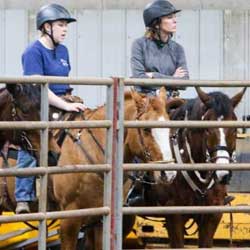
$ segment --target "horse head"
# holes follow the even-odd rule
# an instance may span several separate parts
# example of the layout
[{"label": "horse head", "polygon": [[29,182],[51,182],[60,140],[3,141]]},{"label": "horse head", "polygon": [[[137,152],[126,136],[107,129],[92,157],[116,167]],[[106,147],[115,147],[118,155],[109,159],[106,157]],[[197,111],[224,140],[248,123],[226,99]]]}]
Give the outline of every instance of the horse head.
[{"label": "horse head", "polygon": [[[244,88],[238,93],[231,98],[224,94],[220,92],[213,92],[208,94],[201,90],[201,88],[197,87],[196,90],[201,101],[204,105],[204,113],[202,116],[202,120],[207,121],[215,120],[222,121],[234,121],[238,119],[234,111],[236,107],[240,102],[247,88]],[[217,163],[229,163],[234,160],[235,154],[236,144],[237,128],[206,128],[205,131],[205,137],[207,152],[207,154],[209,161]],[[223,178],[229,171],[216,171],[217,175],[220,174],[219,179]]]},{"label": "horse head", "polygon": [[[1,107],[0,118],[1,121],[40,121],[40,86],[36,85],[10,84],[6,84],[6,90],[2,90],[0,106]],[[39,158],[40,142],[40,130],[34,130],[23,131],[18,131],[11,131],[11,134],[6,135],[4,139],[18,145],[22,145],[26,149],[33,152]],[[49,136],[49,150],[53,152],[59,153],[59,149],[56,144],[52,136]],[[4,97],[2,100],[2,95]]]},{"label": "horse head", "polygon": [[[128,154],[130,157],[130,161],[132,161],[134,156],[136,156],[145,162],[165,162],[172,163],[173,159],[170,147],[169,136],[169,128],[131,128],[126,131],[125,146],[125,162]],[[149,97],[145,96],[133,91],[125,95],[125,119],[129,120],[150,121],[166,121],[170,120],[167,112],[166,111],[167,102],[166,97],[166,92],[165,88],[161,88],[158,96]],[[153,171],[154,181],[165,181],[169,183],[174,179],[176,175],[176,171]]]}]

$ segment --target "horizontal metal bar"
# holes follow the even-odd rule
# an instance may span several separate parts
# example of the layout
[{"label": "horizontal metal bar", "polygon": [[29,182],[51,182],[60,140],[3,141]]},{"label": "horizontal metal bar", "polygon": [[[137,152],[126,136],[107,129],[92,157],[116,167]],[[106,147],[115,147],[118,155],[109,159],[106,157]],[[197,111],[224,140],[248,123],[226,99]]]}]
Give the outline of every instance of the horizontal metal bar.
[{"label": "horizontal metal bar", "polygon": [[[250,163],[241,163],[219,164],[200,163],[194,164],[169,164],[150,163],[146,164],[123,164],[123,171],[149,171],[154,170],[158,171],[167,170],[211,170],[217,170],[250,171]],[[69,165],[61,167],[44,167],[30,168],[18,169],[14,167],[6,169],[0,169],[0,177],[7,176],[29,176],[51,174],[65,174],[69,173],[92,172],[107,172],[111,170],[111,166],[108,164],[103,164],[89,165]]]},{"label": "horizontal metal bar", "polygon": [[[243,250],[250,250],[250,248],[248,247],[238,248],[240,247],[236,247],[232,248],[230,247],[227,249]],[[173,248],[159,248],[161,249],[151,248],[150,246],[150,250],[170,250]],[[221,247],[216,248],[218,247],[213,247],[212,249],[214,250],[224,250],[228,247],[221,248]],[[198,248],[200,250],[212,250],[210,249],[212,248]],[[188,250],[197,250],[197,248],[190,248],[188,246]],[[175,248],[172,250],[183,250],[183,248]],[[132,250],[144,250],[145,248],[143,249],[129,249]]]},{"label": "horizontal metal bar", "polygon": [[50,83],[65,84],[65,83],[73,85],[112,85],[113,83],[113,79],[111,78],[97,77],[64,77],[44,76],[22,76],[20,77],[0,77],[0,83],[14,84],[18,83],[25,84],[32,84],[37,83],[41,84],[46,83]]},{"label": "horizontal metal bar", "polygon": [[[156,86],[175,86],[182,87],[191,86],[214,87],[237,87],[250,86],[250,80],[181,80],[159,79],[145,79],[129,78],[124,79],[124,84],[127,85]],[[17,83],[24,84],[32,84],[36,83],[40,84],[49,83],[65,84],[66,83],[74,85],[113,85],[113,78],[95,77],[65,77],[43,76],[21,76],[19,77],[0,77],[0,83],[4,83],[13,84]]]},{"label": "horizontal metal bar", "polygon": [[199,86],[204,87],[239,87],[250,86],[250,80],[198,80],[180,80],[160,79],[145,79],[131,78],[128,78],[124,79],[124,84],[128,86],[128,85],[153,86],[163,86],[184,87]]},{"label": "horizontal metal bar", "polygon": [[160,171],[165,170],[213,170],[232,170],[236,171],[240,170],[249,171],[250,169],[250,163],[238,163],[222,164],[202,163],[191,164],[183,163],[185,164],[169,163],[150,163],[146,164],[123,164],[123,170],[126,171],[145,171],[156,170]]},{"label": "horizontal metal bar", "polygon": [[43,129],[50,128],[48,129],[65,128],[110,128],[112,124],[113,123],[109,120],[100,120],[96,121],[56,121],[52,122],[36,121],[31,121],[7,122],[0,122],[0,130],[2,129],[6,130],[19,129],[29,130],[38,129]]},{"label": "horizontal metal bar", "polygon": [[125,121],[123,125],[127,128],[143,128],[141,127],[150,128],[206,128],[210,127],[215,128],[222,128],[220,127],[227,128],[249,128],[250,126],[250,121],[187,121],[137,121]]},{"label": "horizontal metal bar", "polygon": [[0,177],[7,176],[32,176],[36,175],[55,174],[64,174],[71,173],[92,172],[99,172],[97,173],[103,172],[107,172],[111,170],[111,165],[107,164],[101,164],[91,165],[88,164],[84,165],[70,165],[58,167],[46,167],[28,168],[24,168],[20,169],[16,168],[15,167],[11,168],[0,169]]},{"label": "horizontal metal bar", "polygon": [[99,207],[97,208],[92,208],[76,210],[70,210],[53,212],[41,213],[19,214],[21,215],[4,215],[0,216],[0,223],[18,222],[31,221],[39,221],[47,219],[59,219],[77,217],[92,216],[96,216],[107,215],[111,212],[109,207]]},{"label": "horizontal metal bar", "polygon": [[[207,128],[209,127],[218,128],[222,127],[227,128],[250,128],[250,121],[187,121],[189,122],[183,121],[125,121],[124,126],[128,128],[139,128],[143,127],[148,128]],[[97,121],[63,121],[65,122],[57,121],[52,122],[32,121],[6,122],[0,122],[0,130],[3,129],[7,130],[16,129],[23,129],[27,130],[38,129],[43,129],[47,128],[51,129],[62,128],[109,128],[112,124],[112,122],[108,120],[99,120]]]},{"label": "horizontal metal bar", "polygon": [[123,214],[130,215],[134,214],[139,215],[156,215],[177,214],[202,214],[221,213],[249,213],[250,211],[250,206],[206,206],[208,207],[202,206],[176,206],[178,207],[170,206],[166,206],[164,207],[123,207]]}]

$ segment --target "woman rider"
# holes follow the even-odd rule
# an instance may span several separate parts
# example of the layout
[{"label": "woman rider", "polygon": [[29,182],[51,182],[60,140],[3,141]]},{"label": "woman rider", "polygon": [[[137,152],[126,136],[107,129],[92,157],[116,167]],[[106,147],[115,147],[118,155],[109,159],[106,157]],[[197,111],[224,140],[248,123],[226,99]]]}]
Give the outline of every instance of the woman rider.
[{"label": "woman rider", "polygon": [[[169,1],[163,0],[156,0],[146,6],[143,12],[143,17],[146,31],[144,36],[135,40],[132,45],[131,60],[132,78],[153,78],[176,79],[189,79],[189,75],[186,62],[186,59],[183,47],[172,39],[173,35],[176,31],[176,13],[180,12]],[[158,88],[154,86],[135,86],[136,90],[146,94],[155,95]],[[171,92],[178,88],[166,88]]]},{"label": "woman rider", "polygon": [[[41,32],[40,38],[29,45],[23,53],[22,57],[23,75],[56,76],[68,76],[71,68],[70,65],[68,50],[65,46],[61,44],[64,40],[66,36],[68,28],[68,23],[74,22],[77,20],[71,16],[67,9],[60,5],[56,4],[50,4],[42,7],[38,12],[36,18],[37,29]],[[16,177],[16,184],[15,197],[17,202],[16,213],[25,213],[30,211],[29,206],[29,202],[35,201],[35,194],[34,185],[35,177]],[[50,89],[48,94],[49,104],[65,111],[79,111],[84,110],[85,106],[81,103],[68,103],[59,97],[63,95],[70,94],[72,90],[68,84],[50,84]],[[36,159],[26,151],[22,149],[18,150],[17,168],[35,167],[37,164]]]}]

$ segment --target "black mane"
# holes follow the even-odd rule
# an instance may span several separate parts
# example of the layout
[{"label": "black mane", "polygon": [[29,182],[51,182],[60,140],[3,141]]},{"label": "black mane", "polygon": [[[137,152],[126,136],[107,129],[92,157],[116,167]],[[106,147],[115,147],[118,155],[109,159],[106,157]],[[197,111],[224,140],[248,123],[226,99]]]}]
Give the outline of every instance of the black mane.
[{"label": "black mane", "polygon": [[216,113],[217,117],[223,116],[225,117],[229,115],[229,114],[232,110],[232,106],[231,101],[228,96],[220,92],[216,91],[217,92],[212,92],[208,94],[211,98],[211,99],[207,105],[201,106],[201,101],[198,97],[194,99],[190,99],[183,105],[178,109],[176,110],[172,116],[172,120],[184,120],[186,115],[187,115],[188,120],[200,120],[202,116],[207,111],[205,110],[212,109]]},{"label": "black mane", "polygon": [[208,104],[208,107],[214,110],[217,116],[217,117],[224,116],[224,117],[228,116],[232,108],[231,100],[230,100],[228,96],[222,93],[217,91],[218,92],[212,92],[208,95],[212,97]]},{"label": "black mane", "polygon": [[37,107],[40,109],[40,107],[41,99],[40,101],[41,95],[41,90],[40,85],[36,85],[27,84],[23,85],[22,86],[22,95],[24,95],[28,97],[30,102],[31,102]]}]

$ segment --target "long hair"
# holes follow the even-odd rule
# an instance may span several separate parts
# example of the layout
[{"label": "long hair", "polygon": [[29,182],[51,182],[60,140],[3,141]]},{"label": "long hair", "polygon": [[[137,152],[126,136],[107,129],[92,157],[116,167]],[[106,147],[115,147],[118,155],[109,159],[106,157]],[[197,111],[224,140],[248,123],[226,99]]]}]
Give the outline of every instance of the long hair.
[{"label": "long hair", "polygon": [[145,32],[144,36],[151,40],[160,40],[160,31],[159,27],[161,22],[161,18],[158,18],[154,20],[150,27],[147,27]]},{"label": "long hair", "polygon": [[[150,27],[147,27],[144,35],[145,37],[151,40],[157,40],[161,41],[160,30],[161,18],[158,18],[154,20]],[[170,39],[173,35],[173,33],[169,33],[169,37]]]}]

